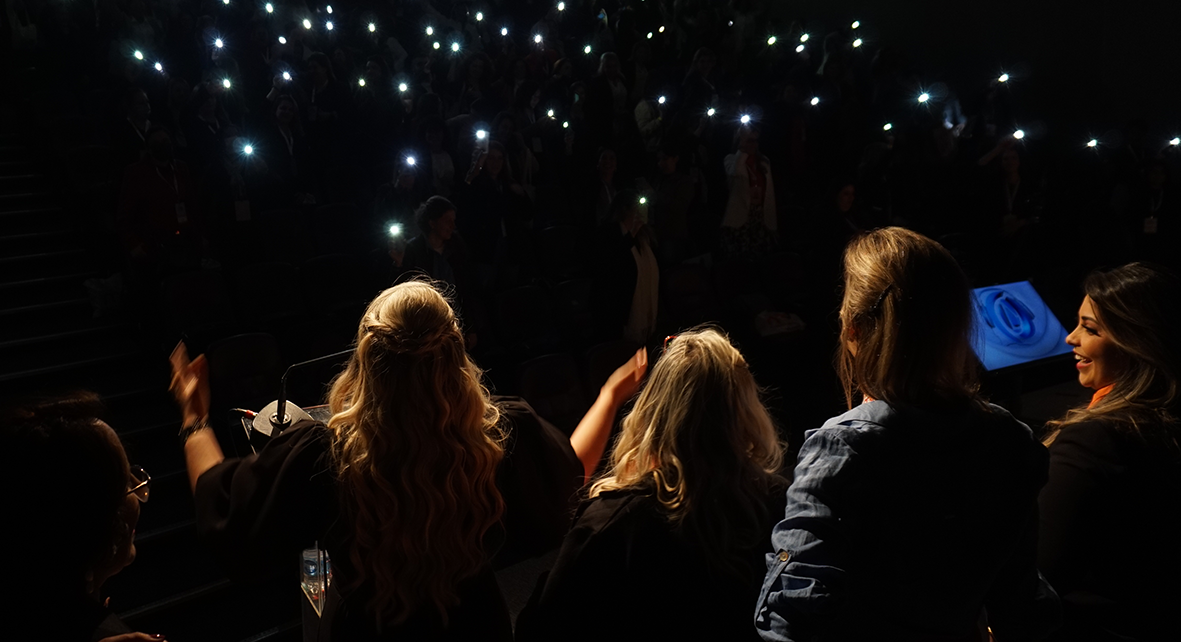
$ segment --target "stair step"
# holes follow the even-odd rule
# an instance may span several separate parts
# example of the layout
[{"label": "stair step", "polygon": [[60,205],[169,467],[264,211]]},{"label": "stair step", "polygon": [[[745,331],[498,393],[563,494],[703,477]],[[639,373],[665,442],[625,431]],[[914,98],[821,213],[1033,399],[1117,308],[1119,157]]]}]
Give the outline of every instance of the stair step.
[{"label": "stair step", "polygon": [[158,530],[161,534],[150,537],[145,544],[157,538],[166,538],[170,528],[192,522],[195,516],[195,511],[190,484],[187,474],[183,467],[181,451],[176,439],[176,428],[172,431],[172,440],[169,450],[176,455],[172,470],[164,470],[153,465],[153,461],[159,461],[161,456],[145,461],[134,452],[129,452],[129,462],[143,467],[152,477],[152,485],[149,502],[142,507],[140,521],[137,530],[149,535]]},{"label": "stair step", "polygon": [[86,249],[71,249],[67,250],[34,253],[0,257],[0,270],[6,282],[25,281],[38,278],[53,277],[93,270],[95,266],[95,260]]},{"label": "stair step", "polygon": [[11,192],[28,193],[44,193],[50,186],[48,177],[41,174],[23,172],[21,173],[0,173],[0,190]]},{"label": "stair step", "polygon": [[[188,592],[220,582],[227,583],[222,569],[199,539],[195,527],[191,524],[181,528],[171,529],[156,536],[146,537],[136,543],[136,561],[110,580],[105,591],[111,598],[112,608],[121,614],[131,616],[158,608],[161,601],[181,599]],[[154,498],[141,510],[141,521],[151,511]]]},{"label": "stair step", "polygon": [[64,227],[75,227],[78,222],[78,217],[59,207],[23,207],[6,209],[0,203],[0,224],[6,233],[14,234],[50,231]]},{"label": "stair step", "polygon": [[120,617],[134,630],[163,633],[170,642],[189,642],[213,640],[252,642],[297,642],[302,639],[302,601],[306,599],[293,572],[288,581],[262,584],[248,584],[232,582],[214,582],[195,588],[176,599],[165,599],[133,611],[119,613]]},{"label": "stair step", "polygon": [[0,358],[12,351],[30,348],[40,349],[46,345],[58,342],[73,342],[83,340],[91,341],[119,334],[126,336],[132,336],[133,329],[130,325],[114,321],[95,320],[91,322],[87,319],[62,319],[60,324],[38,326],[33,328],[28,328],[23,332],[13,332],[6,335],[7,340],[0,342]]},{"label": "stair step", "polygon": [[169,378],[167,359],[146,358],[141,352],[133,355],[120,355],[116,358],[107,357],[85,360],[45,367],[35,372],[26,372],[0,377],[5,396],[18,396],[33,393],[48,393],[81,389],[90,390],[107,399],[118,399],[122,397],[138,398],[146,392],[154,392],[167,386]]},{"label": "stair step", "polygon": [[53,202],[55,197],[52,193],[43,191],[29,191],[31,192],[0,193],[0,211],[9,211],[25,209],[38,206],[45,206]]},{"label": "stair step", "polygon": [[61,228],[47,231],[16,233],[0,237],[0,255],[23,253],[42,253],[57,250],[81,249],[87,241],[85,237],[74,230]]}]

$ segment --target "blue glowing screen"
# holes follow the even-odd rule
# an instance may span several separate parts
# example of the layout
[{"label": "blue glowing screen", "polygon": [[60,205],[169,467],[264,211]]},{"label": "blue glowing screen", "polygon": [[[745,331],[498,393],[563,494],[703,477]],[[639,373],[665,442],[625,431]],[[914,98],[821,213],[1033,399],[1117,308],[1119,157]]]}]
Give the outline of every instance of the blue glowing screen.
[{"label": "blue glowing screen", "polygon": [[974,350],[986,369],[991,371],[1072,352],[1072,348],[1065,343],[1066,331],[1028,281],[973,289],[974,316],[976,324]]}]

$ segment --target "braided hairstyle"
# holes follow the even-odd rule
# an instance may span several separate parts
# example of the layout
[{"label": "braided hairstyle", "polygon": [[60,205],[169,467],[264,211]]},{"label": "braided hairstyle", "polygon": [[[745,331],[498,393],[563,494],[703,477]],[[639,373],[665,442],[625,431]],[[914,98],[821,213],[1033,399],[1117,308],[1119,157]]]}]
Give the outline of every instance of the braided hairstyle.
[{"label": "braided hairstyle", "polygon": [[444,296],[430,282],[410,281],[385,290],[371,302],[359,325],[354,353],[345,371],[333,381],[329,397],[333,463],[354,536],[349,558],[358,576],[348,579],[354,587],[367,582],[373,584],[373,598],[368,605],[380,626],[386,623],[400,624],[421,608],[434,610],[446,625],[448,609],[458,604],[458,583],[476,574],[487,561],[481,541],[486,531],[498,521],[505,505],[494,479],[503,454],[498,408],[491,402],[477,366],[468,358],[458,320]]}]

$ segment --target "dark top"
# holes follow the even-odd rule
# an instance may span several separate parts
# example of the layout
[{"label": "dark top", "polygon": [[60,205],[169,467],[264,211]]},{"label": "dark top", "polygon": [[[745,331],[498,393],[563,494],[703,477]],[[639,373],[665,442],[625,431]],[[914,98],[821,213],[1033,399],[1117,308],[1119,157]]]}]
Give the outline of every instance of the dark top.
[{"label": "dark top", "polygon": [[747,568],[732,574],[710,569],[699,546],[667,520],[656,498],[639,490],[606,491],[583,504],[550,572],[541,576],[529,604],[517,620],[517,640],[759,640],[750,618],[764,574],[763,551],[770,548],[769,531],[784,510],[784,485],[776,486],[766,499],[767,515],[753,544],[734,552],[746,562]]},{"label": "dark top", "polygon": [[[333,567],[333,583],[326,598],[319,636],[320,640],[435,640],[512,639],[508,613],[492,572],[492,564],[459,586],[460,604],[449,611],[450,627],[445,630],[434,612],[419,611],[401,626],[387,626],[379,633],[366,607],[372,587],[348,588],[354,572],[350,558],[351,526],[340,505],[330,458],[330,435],[321,423],[300,421],[282,433],[256,455],[226,461],[205,472],[198,480],[195,496],[198,529],[235,577],[274,576],[289,572],[292,583],[299,581],[296,572],[301,551],[316,544],[328,551]],[[557,546],[568,526],[575,494],[581,483],[582,468],[567,438],[533,412],[525,401],[514,398],[497,398],[507,439],[496,482],[506,504],[501,530],[491,533],[487,543],[496,566],[506,565]],[[504,540],[498,551],[493,540]]]},{"label": "dark top", "polygon": [[1065,427],[1050,446],[1050,478],[1040,497],[1039,567],[1063,600],[1065,624],[1053,640],[1153,640],[1176,636],[1181,629],[1181,522],[1181,460],[1166,449],[1136,434],[1102,422],[1086,422]]},{"label": "dark top", "polygon": [[594,245],[596,261],[592,299],[596,334],[604,340],[620,338],[628,320],[638,277],[638,270],[632,248],[637,246],[637,240],[614,220],[607,220],[597,228]]}]

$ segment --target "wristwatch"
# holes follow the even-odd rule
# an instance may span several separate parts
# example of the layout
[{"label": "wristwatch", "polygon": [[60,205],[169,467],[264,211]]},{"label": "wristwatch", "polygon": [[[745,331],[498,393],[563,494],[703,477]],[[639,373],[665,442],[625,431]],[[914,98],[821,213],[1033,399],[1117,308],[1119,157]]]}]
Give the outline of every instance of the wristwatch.
[{"label": "wristwatch", "polygon": [[193,434],[203,429],[210,427],[207,419],[203,419],[191,424],[182,426],[178,434],[179,441],[182,448]]}]

